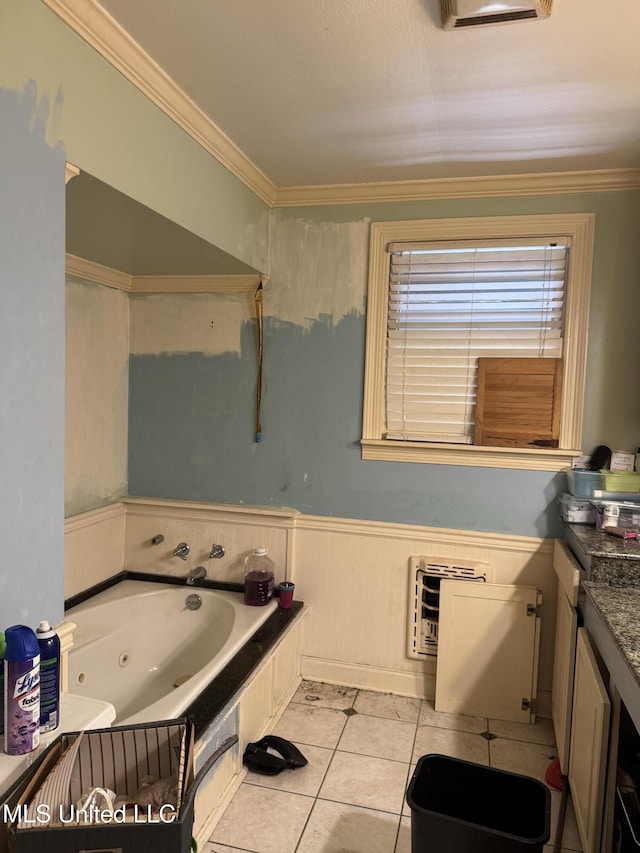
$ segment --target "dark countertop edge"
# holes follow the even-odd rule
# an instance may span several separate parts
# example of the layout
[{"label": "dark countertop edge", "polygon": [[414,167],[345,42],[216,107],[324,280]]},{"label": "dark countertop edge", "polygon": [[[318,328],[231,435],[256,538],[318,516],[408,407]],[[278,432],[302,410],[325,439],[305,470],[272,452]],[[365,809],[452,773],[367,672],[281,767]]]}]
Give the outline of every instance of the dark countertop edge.
[{"label": "dark countertop edge", "polygon": [[[297,618],[305,607],[303,601],[294,601],[290,609],[279,608],[273,612],[222,671],[207,686],[198,697],[180,716],[190,718],[194,725],[196,740],[204,734],[210,725],[248,679],[269,650]],[[243,584],[210,580],[200,581],[188,586],[184,578],[125,570],[64,601],[66,611],[125,580],[145,581],[181,586],[193,591],[203,588],[240,592],[244,590]],[[276,587],[274,595],[278,592]]]}]

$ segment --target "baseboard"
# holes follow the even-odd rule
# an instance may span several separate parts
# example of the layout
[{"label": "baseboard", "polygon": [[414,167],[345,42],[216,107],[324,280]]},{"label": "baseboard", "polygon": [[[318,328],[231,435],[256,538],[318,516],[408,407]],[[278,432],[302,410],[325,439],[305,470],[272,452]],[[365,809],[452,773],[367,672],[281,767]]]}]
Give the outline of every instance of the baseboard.
[{"label": "baseboard", "polygon": [[376,667],[317,658],[303,655],[301,663],[302,677],[306,680],[359,688],[422,699],[431,699],[435,697],[435,667],[426,662],[425,667],[434,671],[416,672],[405,672]]},{"label": "baseboard", "polygon": [[[415,673],[391,671],[386,669],[315,658],[303,655],[301,662],[303,680],[313,681],[389,693],[423,699],[435,699],[435,665],[433,672]],[[539,691],[537,695],[537,705],[536,718],[551,719],[551,691]]]}]

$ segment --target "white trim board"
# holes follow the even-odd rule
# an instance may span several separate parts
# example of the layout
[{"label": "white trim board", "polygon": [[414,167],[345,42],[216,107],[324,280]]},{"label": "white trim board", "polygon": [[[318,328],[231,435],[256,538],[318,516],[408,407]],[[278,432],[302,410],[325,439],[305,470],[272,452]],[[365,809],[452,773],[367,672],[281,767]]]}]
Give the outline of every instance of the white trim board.
[{"label": "white trim board", "polygon": [[66,275],[131,293],[254,293],[260,281],[265,285],[268,277],[257,275],[188,275],[184,276],[168,275],[131,275],[116,269],[67,253],[64,258]]}]

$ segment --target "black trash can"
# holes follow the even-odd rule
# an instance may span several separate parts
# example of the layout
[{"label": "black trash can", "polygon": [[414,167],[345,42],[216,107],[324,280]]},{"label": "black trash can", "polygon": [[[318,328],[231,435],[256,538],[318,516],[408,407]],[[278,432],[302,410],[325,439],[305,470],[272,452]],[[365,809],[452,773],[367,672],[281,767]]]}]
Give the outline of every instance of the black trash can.
[{"label": "black trash can", "polygon": [[550,821],[551,799],[549,789],[541,782],[529,777],[438,754],[431,754],[420,757],[406,793],[406,799],[411,811],[411,853],[530,853],[541,853],[550,836]]}]

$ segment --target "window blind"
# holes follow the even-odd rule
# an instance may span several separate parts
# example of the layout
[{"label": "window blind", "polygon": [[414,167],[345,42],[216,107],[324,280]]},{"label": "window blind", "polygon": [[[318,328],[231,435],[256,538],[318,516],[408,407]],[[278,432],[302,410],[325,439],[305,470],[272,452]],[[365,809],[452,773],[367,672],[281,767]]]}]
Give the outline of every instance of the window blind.
[{"label": "window blind", "polygon": [[570,243],[566,238],[550,238],[544,241],[486,241],[470,243],[394,243],[389,245],[390,261],[387,325],[386,383],[386,437],[392,439],[473,444],[478,357],[561,357],[566,273]]}]

